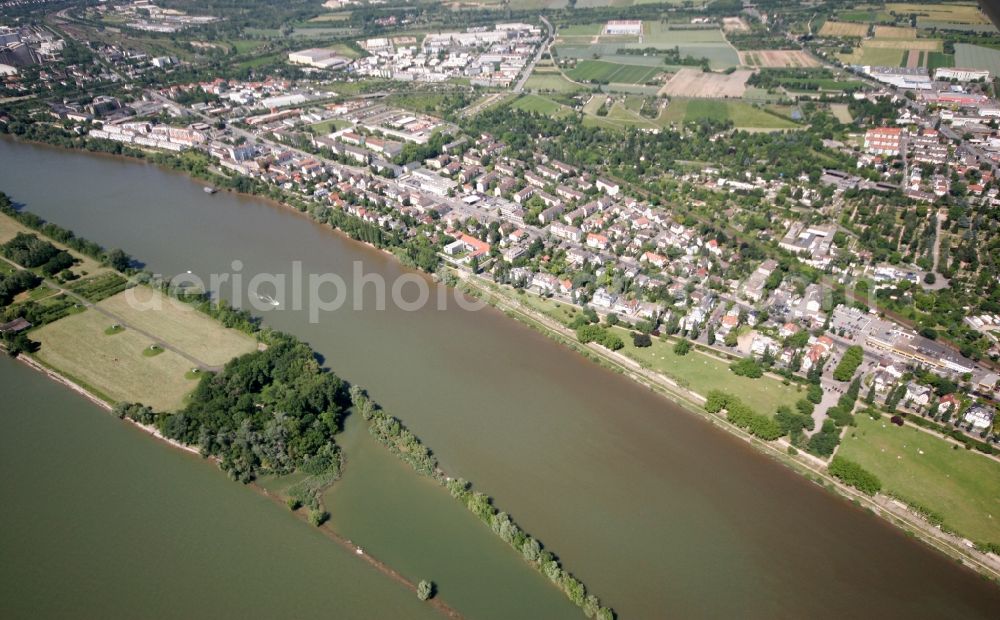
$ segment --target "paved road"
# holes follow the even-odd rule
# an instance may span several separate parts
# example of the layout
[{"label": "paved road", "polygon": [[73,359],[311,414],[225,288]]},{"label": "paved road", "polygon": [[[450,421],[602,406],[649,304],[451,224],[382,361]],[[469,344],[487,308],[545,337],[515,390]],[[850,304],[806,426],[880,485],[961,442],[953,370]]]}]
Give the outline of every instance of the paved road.
[{"label": "paved road", "polygon": [[533,71],[534,67],[548,49],[553,40],[554,29],[550,22],[543,16],[540,16],[541,21],[545,24],[547,31],[547,36],[540,46],[535,56],[525,69],[521,77],[518,81],[513,90],[514,94],[519,94],[523,91],[525,83]]},{"label": "paved road", "polygon": [[[173,345],[162,340],[155,335],[131,324],[119,316],[103,308],[98,306],[71,290],[65,288],[48,278],[43,278],[43,283],[50,288],[67,296],[86,308],[92,309],[106,316],[115,323],[142,335],[148,338],[155,344],[167,350],[174,352],[190,362],[200,369],[215,372],[222,369],[217,366],[210,366]],[[2,259],[20,270],[31,271],[21,265],[6,258]]]}]

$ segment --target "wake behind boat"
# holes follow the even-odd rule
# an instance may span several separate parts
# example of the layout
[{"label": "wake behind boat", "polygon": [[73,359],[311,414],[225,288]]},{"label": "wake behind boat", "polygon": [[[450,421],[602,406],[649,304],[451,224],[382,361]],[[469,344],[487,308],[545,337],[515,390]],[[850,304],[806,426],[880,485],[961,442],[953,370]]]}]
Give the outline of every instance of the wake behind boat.
[{"label": "wake behind boat", "polygon": [[257,295],[258,299],[270,305],[275,307],[280,306],[280,302],[270,296],[264,295]]}]

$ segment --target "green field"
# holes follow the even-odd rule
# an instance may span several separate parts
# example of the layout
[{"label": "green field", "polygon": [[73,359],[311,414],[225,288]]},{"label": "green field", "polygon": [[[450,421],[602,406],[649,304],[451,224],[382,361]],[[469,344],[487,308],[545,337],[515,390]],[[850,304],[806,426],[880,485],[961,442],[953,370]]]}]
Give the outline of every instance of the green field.
[{"label": "green field", "polygon": [[350,121],[335,119],[330,119],[309,125],[309,130],[316,135],[325,135],[353,125]]},{"label": "green field", "polygon": [[105,332],[114,321],[92,309],[62,319],[32,332],[30,337],[42,345],[35,355],[40,361],[66,375],[86,388],[114,401],[141,402],[159,411],[173,410],[181,406],[185,396],[195,385],[184,376],[192,364],[171,350],[152,357],[143,356],[143,351],[152,344],[148,338],[130,329],[107,336]]},{"label": "green field", "polygon": [[664,343],[654,337],[652,347],[635,348],[627,330],[618,330],[626,347],[620,351],[648,368],[667,376],[683,386],[703,395],[714,389],[722,390],[738,396],[746,404],[762,415],[773,415],[779,405],[793,406],[796,401],[804,397],[804,392],[797,391],[796,386],[787,386],[769,377],[754,379],[738,376],[732,373],[727,363],[696,351],[684,356],[678,356],[673,351],[674,342]]},{"label": "green field", "polygon": [[876,421],[865,415],[857,415],[858,427],[846,435],[837,454],[856,462],[880,478],[884,491],[916,503],[942,516],[945,525],[976,542],[1000,542],[1000,463],[974,451],[953,448],[952,444],[909,425],[900,428],[892,425],[886,417]]},{"label": "green field", "polygon": [[73,314],[32,331],[30,337],[41,345],[36,358],[101,396],[113,401],[140,402],[160,411],[172,410],[182,406],[185,395],[195,386],[187,374],[196,364],[176,351],[165,347],[160,352],[149,348],[162,342],[208,366],[221,366],[231,358],[256,350],[256,340],[241,332],[225,328],[213,319],[189,306],[145,287],[136,287],[100,302],[97,307]]},{"label": "green field", "polygon": [[927,63],[928,70],[932,72],[936,69],[942,67],[955,67],[955,56],[952,54],[948,54],[941,52],[929,52]]},{"label": "green field", "polygon": [[572,114],[573,110],[568,107],[544,97],[529,94],[521,96],[510,105],[516,109],[529,112],[535,112],[544,115],[557,117]]},{"label": "green field", "polygon": [[525,88],[530,91],[549,91],[561,93],[571,93],[579,91],[583,87],[567,80],[560,73],[553,69],[542,71],[537,68],[529,77],[525,84]]},{"label": "green field", "polygon": [[962,43],[955,43],[954,66],[989,70],[994,77],[1000,75],[1000,50],[974,45]]},{"label": "green field", "polygon": [[595,32],[599,32],[603,24],[576,25],[560,30],[556,48],[558,55],[565,58],[576,58],[582,60],[598,60],[622,62],[626,64],[663,64],[656,56],[641,60],[638,56],[633,60],[617,53],[619,49],[633,49],[656,48],[663,50],[678,48],[681,55],[708,59],[712,68],[717,71],[740,65],[738,53],[725,39],[720,28],[683,29],[671,29],[669,25],[647,20],[644,24],[644,33],[641,44],[635,37],[610,38],[602,36],[598,43],[593,43]]},{"label": "green field", "polygon": [[209,366],[221,366],[231,358],[256,350],[256,341],[251,337],[236,330],[223,328],[217,321],[195,309],[190,305],[176,300],[146,287],[137,287],[99,302],[98,307],[118,316],[127,324],[152,335],[162,341],[172,345]]},{"label": "green field", "polygon": [[705,119],[722,121],[731,120],[736,127],[755,129],[792,129],[800,126],[796,123],[741,101],[733,101],[674,98],[661,117],[661,123],[679,123]]},{"label": "green field", "polygon": [[617,83],[640,84],[650,80],[663,71],[659,68],[639,65],[619,64],[593,60],[582,60],[574,68],[568,71],[567,75],[575,81],[584,82],[595,81],[605,83]]}]

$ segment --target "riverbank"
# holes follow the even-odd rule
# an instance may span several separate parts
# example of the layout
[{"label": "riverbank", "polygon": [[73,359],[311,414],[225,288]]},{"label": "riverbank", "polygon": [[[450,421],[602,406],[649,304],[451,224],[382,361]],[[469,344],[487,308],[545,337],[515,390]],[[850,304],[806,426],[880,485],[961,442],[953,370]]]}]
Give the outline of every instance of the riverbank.
[{"label": "riverbank", "polygon": [[[554,340],[573,349],[606,368],[631,379],[717,426],[746,441],[759,450],[814,479],[818,477],[823,485],[841,490],[840,494],[867,503],[867,507],[898,511],[908,524],[902,529],[924,531],[923,537],[936,539],[942,535],[948,546],[947,555],[966,559],[979,572],[995,580],[1000,578],[1000,567],[991,556],[972,550],[958,537],[948,537],[920,517],[918,513],[902,510],[894,503],[878,503],[860,496],[826,473],[826,462],[800,451],[795,455],[788,455],[789,443],[783,440],[771,444],[748,437],[744,431],[731,425],[723,416],[706,413],[702,406],[705,396],[646,369],[626,356],[605,349],[596,344],[582,345],[577,341],[574,333],[556,324],[547,317],[518,302],[516,298],[508,296],[507,304],[492,303],[507,315],[534,328]],[[381,256],[391,255],[398,262],[398,257],[386,249],[352,237],[326,224],[318,222],[310,213],[267,196],[252,194],[241,194],[246,196],[264,200],[271,205],[296,214],[311,222],[330,229],[338,236],[380,251]],[[465,276],[466,272],[459,270],[458,275]],[[170,167],[169,172],[181,172]]]},{"label": "riverbank", "polygon": [[682,406],[686,410],[745,441],[759,451],[780,462],[828,490],[867,509],[925,543],[1000,585],[1000,558],[975,550],[965,539],[944,531],[924,518],[922,514],[888,495],[868,496],[845,484],[827,472],[828,462],[800,450],[790,453],[795,448],[784,438],[771,442],[763,441],[731,423],[722,413],[710,413],[703,408],[707,396],[682,387],[672,380],[645,368],[629,358],[595,343],[583,344],[578,342],[574,332],[541,313],[518,301],[515,295],[477,276],[456,269],[456,275],[471,288],[470,293],[476,295],[508,316],[538,331],[553,340],[567,346],[608,369],[623,375]]},{"label": "riverbank", "polygon": [[[490,308],[470,313],[450,304],[447,310],[364,312],[342,311],[311,322],[307,312],[267,312],[267,323],[310,343],[339,375],[366,387],[387,410],[405,413],[405,423],[435,450],[445,469],[465,474],[484,488],[603,595],[625,617],[655,617],[665,609],[688,618],[742,612],[751,618],[783,617],[800,612],[824,618],[862,606],[872,612],[933,618],[964,610],[964,617],[991,617],[999,590],[885,523],[819,489],[721,430],[679,412],[672,401],[602,368]],[[206,197],[200,184],[153,166],[4,141],[0,156],[10,164],[0,171],[0,183],[31,210],[111,246],[141,256],[159,273],[213,273],[239,257],[248,273],[289,273],[290,260],[300,260],[306,273],[336,272],[350,283],[352,265],[359,263],[391,282],[408,272],[384,256],[259,200],[242,200],[226,193]],[[475,541],[475,534],[433,527],[434,513],[451,508],[423,501],[425,520],[416,529],[406,517],[409,505],[386,498],[362,506],[396,510],[379,518],[391,530],[351,527],[343,531],[411,578],[435,577],[452,603],[453,584],[469,581],[449,572],[456,565],[477,567],[478,579],[497,573],[462,551]],[[33,186],[31,169],[61,169],[66,189]],[[515,587],[520,603],[500,608],[539,608],[546,595]],[[490,596],[474,583],[463,586],[463,613]],[[726,594],[714,592],[720,570],[726,570]],[[503,557],[522,565],[521,559],[506,552],[484,558]],[[358,505],[353,522],[369,522]]]},{"label": "riverbank", "polygon": [[[387,577],[406,587],[416,595],[417,585],[407,579],[397,571],[366,552],[360,551],[360,547],[352,541],[341,536],[328,527],[319,527],[320,531],[350,554],[367,563]],[[50,380],[63,385],[108,413],[113,413],[113,405],[60,373],[39,363],[29,356],[23,354],[14,358],[27,367],[40,373]],[[218,459],[214,457],[206,457],[196,448],[166,437],[154,425],[144,424],[126,417],[123,419],[155,439],[181,452],[217,463]],[[426,601],[445,617],[459,619],[463,617],[458,611],[450,607],[439,596]],[[249,484],[249,488],[279,505],[284,506],[283,499],[257,484]],[[299,509],[295,514],[299,520],[308,525],[308,515]],[[0,344],[0,352],[7,353]]]}]

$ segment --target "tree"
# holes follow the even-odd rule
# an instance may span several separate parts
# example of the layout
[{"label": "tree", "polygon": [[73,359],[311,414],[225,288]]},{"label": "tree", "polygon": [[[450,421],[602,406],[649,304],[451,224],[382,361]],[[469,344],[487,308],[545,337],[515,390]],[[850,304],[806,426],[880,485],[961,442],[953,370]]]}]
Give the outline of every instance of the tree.
[{"label": "tree", "polygon": [[420,601],[425,601],[433,597],[435,593],[435,586],[432,581],[422,580],[418,583],[417,590],[417,596]]},{"label": "tree", "polygon": [[673,348],[673,352],[677,355],[682,356],[687,355],[690,351],[691,347],[691,343],[686,339],[682,338],[675,344]]},{"label": "tree", "polygon": [[842,359],[833,372],[833,377],[837,380],[843,382],[850,381],[853,377],[855,372],[863,360],[863,350],[861,346],[853,345],[846,349]]},{"label": "tree", "polygon": [[734,374],[741,376],[745,376],[749,378],[759,378],[763,376],[763,370],[759,363],[755,360],[753,358],[747,357],[734,362],[730,366],[730,368]]},{"label": "tree", "polygon": [[817,384],[810,384],[807,389],[806,398],[811,402],[815,404],[819,404],[822,400],[823,395],[823,391],[821,386]]},{"label": "tree", "polygon": [[124,272],[130,267],[131,261],[128,255],[121,249],[114,249],[109,252],[107,256],[107,262],[110,267],[118,271]]},{"label": "tree", "polygon": [[647,333],[633,332],[632,335],[633,345],[638,348],[650,347],[652,344],[651,336]]},{"label": "tree", "polygon": [[578,340],[584,344],[595,341],[600,341],[604,338],[606,331],[599,326],[592,324],[587,324],[577,328],[576,332]]},{"label": "tree", "polygon": [[624,347],[624,343],[620,337],[616,334],[611,332],[606,332],[603,337],[599,342],[605,347],[613,351],[621,349]]}]

